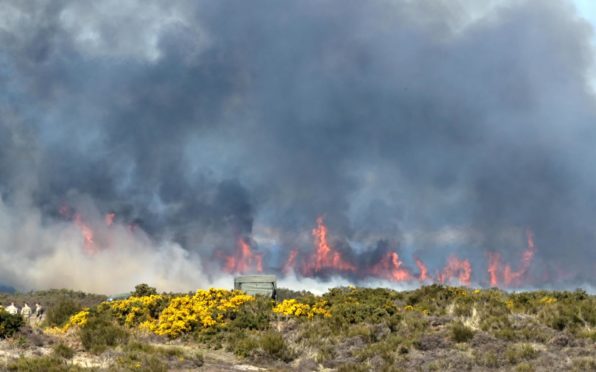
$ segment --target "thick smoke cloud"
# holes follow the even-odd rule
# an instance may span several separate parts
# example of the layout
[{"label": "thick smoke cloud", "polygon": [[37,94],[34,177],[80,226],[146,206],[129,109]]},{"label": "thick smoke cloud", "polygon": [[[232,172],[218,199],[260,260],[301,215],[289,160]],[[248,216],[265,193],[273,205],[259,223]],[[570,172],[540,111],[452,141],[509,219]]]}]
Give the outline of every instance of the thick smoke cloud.
[{"label": "thick smoke cloud", "polygon": [[[535,232],[542,287],[566,280],[568,285],[595,285],[596,199],[595,100],[586,75],[593,65],[590,48],[591,29],[566,1],[491,1],[480,7],[475,1],[387,1],[368,3],[349,1],[171,2],[130,0],[125,2],[35,1],[0,1],[0,171],[0,216],[1,282],[21,288],[70,285],[55,266],[87,265],[73,280],[90,273],[119,270],[118,282],[153,281],[169,289],[204,285],[217,276],[218,251],[234,251],[237,238],[244,238],[265,256],[266,264],[279,270],[292,247],[307,253],[313,248],[310,232],[317,217],[324,214],[337,246],[346,256],[373,263],[389,248],[439,264],[452,252],[485,264],[487,250],[499,250],[506,259],[519,259],[528,227]],[[123,266],[110,270],[108,257],[85,256],[71,223],[59,211],[64,204],[99,222],[103,213],[116,212],[117,230],[108,251],[119,252]],[[88,289],[110,291],[123,286],[112,284],[80,284]],[[135,234],[124,233],[128,224],[138,228]],[[166,260],[179,269],[163,269]]]}]

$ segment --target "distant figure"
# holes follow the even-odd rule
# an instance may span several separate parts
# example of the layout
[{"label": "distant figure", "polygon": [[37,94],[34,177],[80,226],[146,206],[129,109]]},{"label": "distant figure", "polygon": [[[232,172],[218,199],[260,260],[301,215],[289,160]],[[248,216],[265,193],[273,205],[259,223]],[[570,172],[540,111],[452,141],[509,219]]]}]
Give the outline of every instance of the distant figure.
[{"label": "distant figure", "polygon": [[7,308],[6,306],[6,311],[11,314],[14,315],[16,315],[18,312],[18,308],[13,304],[15,303],[11,303]]},{"label": "distant figure", "polygon": [[42,320],[41,319],[44,313],[44,308],[38,303],[36,303],[35,306],[35,315],[38,320]]},{"label": "distant figure", "polygon": [[26,302],[20,312],[20,313],[23,318],[27,321],[30,319],[32,313],[31,306],[30,308]]}]

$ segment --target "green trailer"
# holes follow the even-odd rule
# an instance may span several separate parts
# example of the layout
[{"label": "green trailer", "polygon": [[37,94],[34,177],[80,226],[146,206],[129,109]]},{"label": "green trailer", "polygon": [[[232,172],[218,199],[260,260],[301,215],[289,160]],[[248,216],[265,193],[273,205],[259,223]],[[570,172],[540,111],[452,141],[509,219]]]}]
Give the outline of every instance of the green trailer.
[{"label": "green trailer", "polygon": [[239,276],[234,279],[234,289],[241,290],[250,295],[261,295],[273,298],[274,300],[276,297],[276,275],[245,275],[243,276]]}]

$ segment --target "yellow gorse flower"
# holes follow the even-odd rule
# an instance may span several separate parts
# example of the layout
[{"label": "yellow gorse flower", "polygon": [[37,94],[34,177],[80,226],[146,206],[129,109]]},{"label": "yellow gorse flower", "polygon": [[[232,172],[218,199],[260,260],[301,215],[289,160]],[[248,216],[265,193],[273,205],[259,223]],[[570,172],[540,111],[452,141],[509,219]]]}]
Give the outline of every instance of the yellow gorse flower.
[{"label": "yellow gorse flower", "polygon": [[312,306],[308,304],[298,302],[296,299],[288,299],[283,301],[274,307],[273,310],[274,313],[280,314],[288,316],[301,317],[308,317],[310,320],[316,316],[320,316],[329,317],[332,316],[327,308],[327,303],[324,301],[320,301],[313,305]]},{"label": "yellow gorse flower", "polygon": [[245,303],[254,300],[254,297],[247,295],[240,291],[232,291],[220,289],[211,289],[207,290],[199,290],[193,295],[186,295],[173,298],[161,313],[157,319],[150,319],[139,325],[143,329],[151,331],[159,335],[163,335],[174,338],[198,328],[207,328],[222,325]]},{"label": "yellow gorse flower", "polygon": [[168,299],[161,295],[152,295],[139,297],[134,296],[126,299],[105,303],[111,309],[114,316],[120,323],[130,327],[135,326],[158,315],[158,311],[160,307]]},{"label": "yellow gorse flower", "polygon": [[557,303],[557,299],[553,297],[549,296],[546,296],[542,298],[538,301],[541,304],[545,304],[545,305]]},{"label": "yellow gorse flower", "polygon": [[89,316],[89,309],[87,308],[71,316],[66,324],[62,327],[61,332],[65,332],[72,327],[83,327],[87,324]]}]

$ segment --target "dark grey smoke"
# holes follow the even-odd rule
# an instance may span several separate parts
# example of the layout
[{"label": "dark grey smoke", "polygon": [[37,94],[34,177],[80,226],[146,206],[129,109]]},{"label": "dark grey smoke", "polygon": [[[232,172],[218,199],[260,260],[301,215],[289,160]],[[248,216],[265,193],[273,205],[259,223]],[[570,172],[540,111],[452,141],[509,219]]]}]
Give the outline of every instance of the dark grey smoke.
[{"label": "dark grey smoke", "polygon": [[[340,250],[364,263],[382,256],[384,247],[397,247],[411,268],[413,254],[439,266],[451,252],[474,260],[476,278],[485,278],[486,250],[500,251],[507,262],[517,262],[525,246],[524,231],[529,228],[535,232],[537,249],[534,285],[552,286],[562,275],[570,286],[596,284],[596,146],[596,101],[586,78],[592,62],[589,27],[566,1],[505,1],[476,19],[474,1],[382,1],[377,2],[341,1],[162,2],[158,1],[94,2],[62,1],[2,1],[0,9],[0,197],[9,208],[37,207],[46,220],[62,220],[58,210],[63,203],[83,210],[89,202],[102,213],[114,211],[119,222],[138,225],[155,241],[172,240],[209,261],[215,248],[233,252],[237,238],[254,235],[271,267],[281,267],[291,247],[310,254],[310,232],[317,216],[324,215]],[[277,249],[260,242],[258,226],[276,233]],[[462,232],[464,238],[446,241],[432,237],[445,230]]]}]

